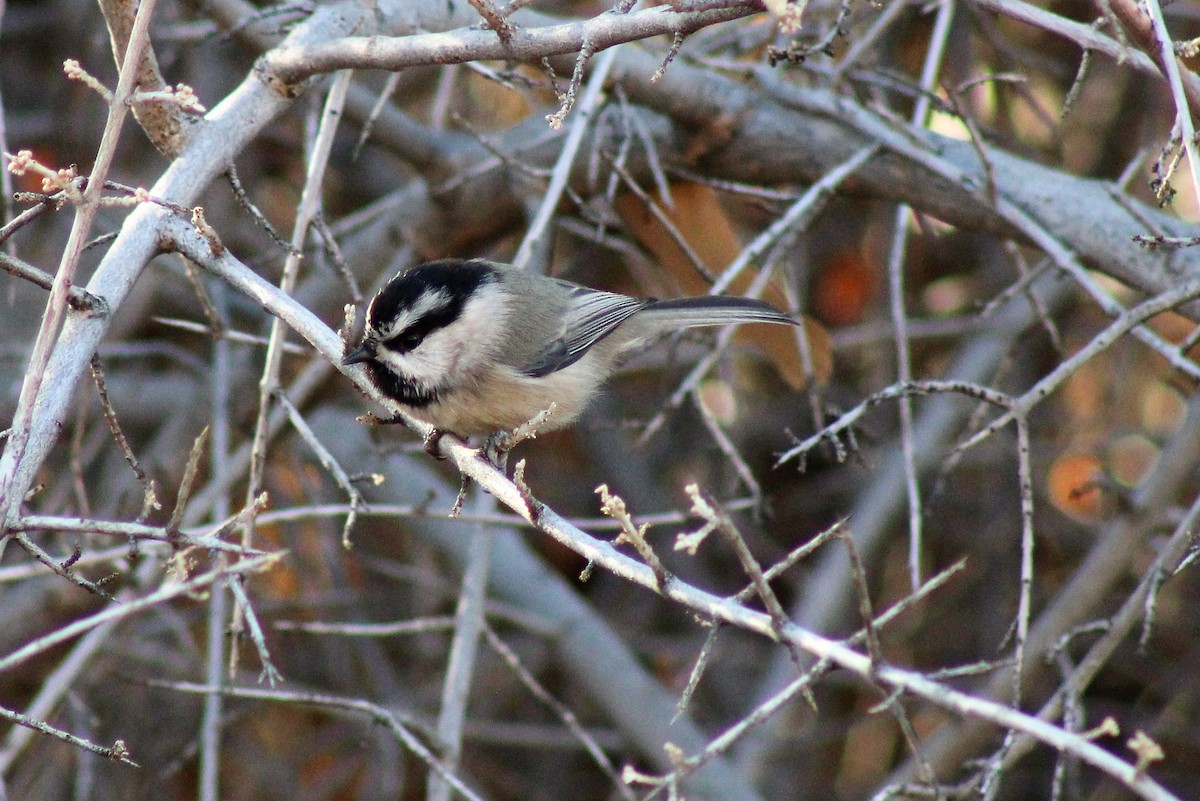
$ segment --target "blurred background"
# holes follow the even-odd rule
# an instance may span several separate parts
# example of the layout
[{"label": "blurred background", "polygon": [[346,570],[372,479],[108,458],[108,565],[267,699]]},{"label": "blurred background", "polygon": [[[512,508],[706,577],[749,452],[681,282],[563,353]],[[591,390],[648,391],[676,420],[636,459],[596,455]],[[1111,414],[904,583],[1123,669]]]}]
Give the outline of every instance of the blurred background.
[{"label": "blurred background", "polygon": [[[901,378],[956,380],[1019,396],[1094,339],[1112,320],[1096,293],[1126,307],[1196,270],[1189,251],[1137,250],[1131,235],[1195,234],[1196,196],[1186,159],[1176,166],[1175,103],[1165,81],[1071,39],[1084,27],[1135,53],[1142,46],[1118,8],[1082,2],[1047,3],[1037,26],[1020,3],[812,3],[794,34],[752,7],[686,37],[660,82],[649,78],[672,50],[667,36],[623,46],[531,268],[599,288],[639,295],[701,294],[733,262],[750,263],[729,291],[762,284],[764,297],[804,318],[803,336],[748,326],[719,348],[710,370],[691,376],[718,340],[710,332],[671,339],[635,356],[575,428],[526,442],[515,454],[537,499],[601,537],[615,537],[594,490],[603,483],[621,496],[669,571],[721,596],[749,583],[730,547],[713,538],[693,557],[673,550],[675,534],[700,528],[682,488],[694,482],[726,508],[757,560],[768,567],[841,520],[854,537],[876,614],[912,595],[917,583],[963,561],[960,570],[878,631],[887,662],[927,673],[978,665],[947,684],[1009,703],[1025,532],[1033,535],[1030,631],[1021,709],[1066,697],[1066,728],[1083,732],[1111,715],[1122,731],[1097,742],[1133,762],[1126,740],[1140,728],[1165,752],[1149,772],[1180,798],[1200,798],[1196,571],[1155,572],[1156,557],[1197,496],[1197,416],[1193,309],[1159,314],[1147,324],[1162,348],[1128,334],[1079,365],[1028,412],[1028,475],[1012,424],[967,451],[955,447],[998,413],[972,392],[912,398],[907,429],[894,396],[780,465],[780,456]],[[717,634],[680,723],[669,720],[711,630],[685,609],[599,569],[581,581],[586,561],[471,490],[461,520],[446,519],[460,479],[401,427],[356,422],[372,405],[294,334],[282,361],[282,389],[306,424],[273,423],[261,476],[269,501],[255,527],[253,547],[284,554],[269,570],[239,580],[281,683],[259,683],[264,661],[225,579],[59,644],[0,674],[0,704],[104,746],[122,740],[136,769],[17,725],[2,731],[0,769],[7,798],[433,799],[428,767],[376,716],[298,697],[305,693],[357,700],[393,714],[437,755],[461,751],[455,773],[483,799],[647,798],[615,778],[622,766],[667,773],[666,739],[693,753],[795,678],[797,667],[778,643],[726,627]],[[22,516],[55,517],[27,535],[69,571],[129,601],[238,558],[61,521],[124,521],[206,535],[244,508],[270,316],[258,304],[174,255],[150,262],[115,316],[97,354],[105,395],[142,475],[115,442],[95,380],[86,375]],[[576,61],[572,54],[544,64],[495,61],[354,73],[293,296],[332,327],[397,271],[425,260],[452,256],[513,259],[576,117],[550,128]],[[686,798],[845,799],[933,794],[922,768],[935,770],[944,797],[1117,799],[1130,791],[1044,746],[1010,757],[1003,732],[906,698],[903,716],[879,709],[887,692],[833,669],[681,787]],[[108,113],[101,96],[61,70],[69,57],[110,88],[117,78],[104,12],[88,0],[0,1],[0,82],[4,151],[30,150],[43,165],[90,171]],[[232,160],[243,197],[222,177],[199,201],[227,249],[271,283],[280,278],[330,80],[318,77]],[[210,111],[253,73],[257,58],[329,4],[159,0],[150,36],[165,81],[188,84]],[[42,565],[11,542],[0,564],[0,655],[12,653],[114,604]],[[863,622],[843,543],[833,539],[771,582],[793,621],[831,637],[850,636]],[[483,637],[473,658],[459,749],[439,741],[456,614],[480,536],[492,547]],[[47,296],[43,288],[0,274],[0,430],[12,420]],[[882,130],[948,164],[979,179],[970,191],[916,160],[882,156],[823,195],[804,194]],[[18,228],[4,252],[53,273],[73,222],[68,205]],[[128,119],[109,180],[149,188],[172,162]],[[1120,635],[1081,688],[1068,682],[1139,586],[1153,586],[1153,625]],[[986,199],[997,195],[1030,212],[1082,269],[1070,275]],[[119,204],[100,208],[78,275],[84,285],[130,212]],[[597,18],[606,3],[530,2],[526,26]],[[1176,43],[1200,36],[1198,7],[1178,2],[1161,10]],[[367,504],[346,532],[349,497],[308,434],[337,460]],[[39,177],[7,175],[4,223],[32,205],[11,192],[42,192]],[[198,690],[216,680],[278,697],[223,697]],[[442,3],[442,12],[450,29],[479,18],[467,4]],[[563,709],[593,737],[593,754],[563,720]],[[144,508],[150,481],[160,506]]]}]

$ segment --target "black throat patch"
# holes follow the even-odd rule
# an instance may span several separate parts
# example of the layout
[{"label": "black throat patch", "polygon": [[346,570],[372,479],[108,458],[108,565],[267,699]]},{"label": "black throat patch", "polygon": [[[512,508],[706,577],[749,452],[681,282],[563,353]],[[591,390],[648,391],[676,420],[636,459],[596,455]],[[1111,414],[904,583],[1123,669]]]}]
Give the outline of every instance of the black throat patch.
[{"label": "black throat patch", "polygon": [[381,392],[390,398],[404,405],[418,408],[427,406],[439,400],[440,394],[437,388],[416,385],[409,377],[400,375],[379,361],[372,359],[365,363],[366,369]]}]

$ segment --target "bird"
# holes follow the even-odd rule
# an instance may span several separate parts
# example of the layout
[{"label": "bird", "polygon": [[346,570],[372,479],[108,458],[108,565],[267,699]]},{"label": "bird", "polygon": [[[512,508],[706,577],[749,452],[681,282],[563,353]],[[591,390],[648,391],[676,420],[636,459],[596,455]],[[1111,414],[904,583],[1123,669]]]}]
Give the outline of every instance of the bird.
[{"label": "bird", "polygon": [[798,321],[764,302],[743,297],[707,296],[660,300],[607,292],[484,259],[441,259],[402,270],[380,289],[368,306],[363,334],[357,345],[344,349],[343,366],[362,365],[371,384],[409,415],[432,426],[436,432],[466,437],[512,431],[554,406],[539,424],[539,431],[562,429],[574,423],[616,368],[622,355],[654,336],[684,328],[749,323],[799,325]]}]

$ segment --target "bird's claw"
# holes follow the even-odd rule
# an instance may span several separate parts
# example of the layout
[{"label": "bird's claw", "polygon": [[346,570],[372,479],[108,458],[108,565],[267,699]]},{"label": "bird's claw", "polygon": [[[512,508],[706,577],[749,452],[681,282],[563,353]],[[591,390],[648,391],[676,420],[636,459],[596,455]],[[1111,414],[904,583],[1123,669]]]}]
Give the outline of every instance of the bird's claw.
[{"label": "bird's claw", "polygon": [[423,447],[426,453],[440,460],[447,458],[441,453],[439,448],[441,439],[446,435],[446,432],[437,428],[433,428],[423,437]]},{"label": "bird's claw", "polygon": [[482,448],[482,453],[485,459],[502,472],[506,471],[508,454],[518,443],[509,431],[496,431],[488,436]]}]

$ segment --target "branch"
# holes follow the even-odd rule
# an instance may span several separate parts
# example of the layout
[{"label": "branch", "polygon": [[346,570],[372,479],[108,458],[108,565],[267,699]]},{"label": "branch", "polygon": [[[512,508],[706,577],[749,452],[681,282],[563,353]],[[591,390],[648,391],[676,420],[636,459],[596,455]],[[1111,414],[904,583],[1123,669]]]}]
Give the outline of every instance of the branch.
[{"label": "branch", "polygon": [[374,69],[395,70],[431,64],[448,64],[479,60],[534,61],[549,57],[579,52],[586,42],[599,52],[618,44],[665,35],[686,35],[706,27],[760,13],[762,9],[758,3],[732,1],[728,7],[695,12],[678,12],[668,6],[659,6],[623,15],[608,13],[586,20],[530,27],[514,27],[507,39],[502,40],[491,30],[462,30],[397,37],[354,36],[306,45],[283,46],[271,51],[263,60],[265,70],[285,85],[293,85],[312,76],[342,69]]}]

